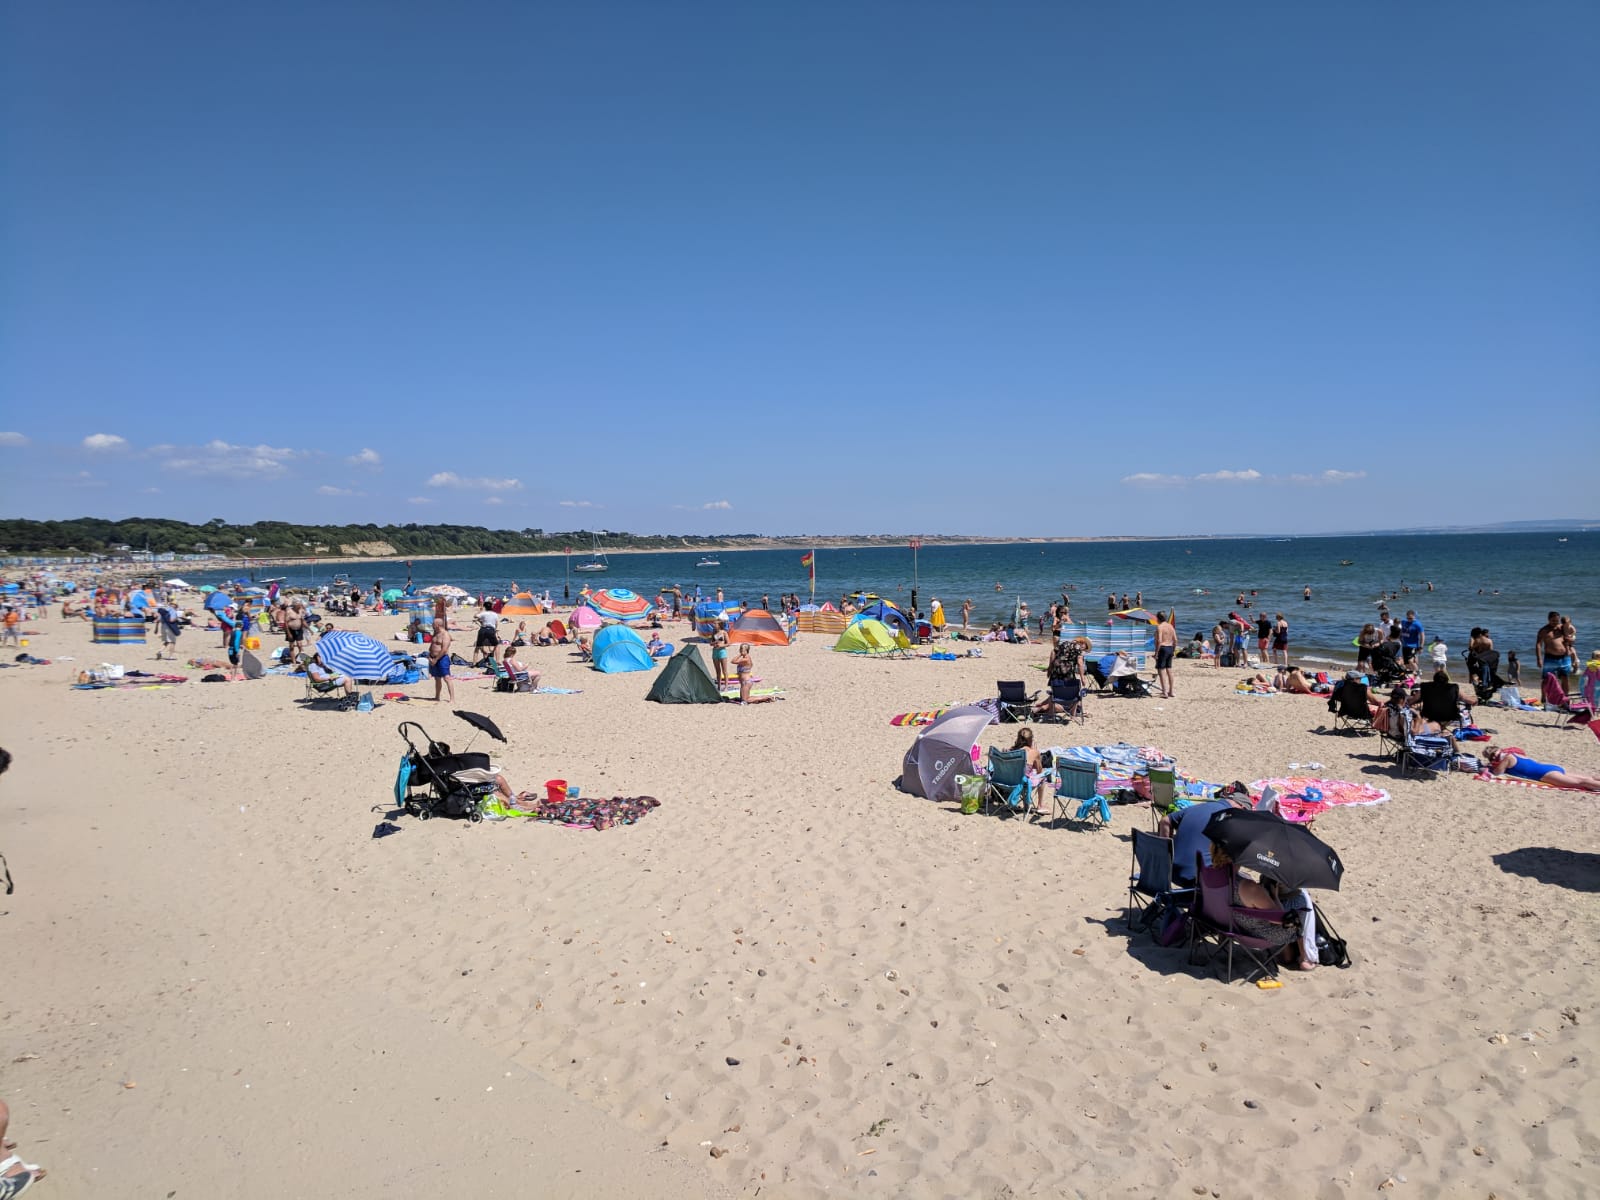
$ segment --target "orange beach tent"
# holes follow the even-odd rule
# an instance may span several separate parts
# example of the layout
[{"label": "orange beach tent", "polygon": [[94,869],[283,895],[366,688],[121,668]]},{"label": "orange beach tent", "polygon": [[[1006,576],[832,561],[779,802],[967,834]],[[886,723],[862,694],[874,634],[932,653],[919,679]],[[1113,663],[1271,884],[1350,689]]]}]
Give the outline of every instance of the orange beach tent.
[{"label": "orange beach tent", "polygon": [[788,646],[790,639],[782,626],[769,611],[758,609],[749,609],[734,621],[728,629],[727,639],[731,643],[747,643],[753,645]]},{"label": "orange beach tent", "polygon": [[503,618],[516,619],[522,619],[543,614],[544,610],[529,592],[518,592],[511,600],[504,605],[499,615]]}]

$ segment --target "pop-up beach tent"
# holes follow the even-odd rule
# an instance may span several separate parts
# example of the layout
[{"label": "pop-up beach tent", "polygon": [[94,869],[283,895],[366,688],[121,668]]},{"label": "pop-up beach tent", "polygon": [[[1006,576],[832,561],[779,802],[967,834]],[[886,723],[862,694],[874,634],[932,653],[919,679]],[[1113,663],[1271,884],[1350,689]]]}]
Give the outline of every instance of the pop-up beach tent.
[{"label": "pop-up beach tent", "polygon": [[890,602],[879,600],[861,609],[854,619],[858,621],[864,619],[871,619],[879,621],[897,631],[904,631],[908,637],[915,635],[908,618],[899,609]]},{"label": "pop-up beach tent", "polygon": [[887,655],[896,653],[900,648],[892,631],[880,621],[871,618],[867,618],[851,623],[840,636],[833,649],[837,651],[861,655]]},{"label": "pop-up beach tent", "polygon": [[683,647],[666,665],[645,699],[665,703],[722,703],[719,690],[696,645],[691,644]]},{"label": "pop-up beach tent", "polygon": [[729,627],[728,638],[729,643],[744,643],[769,646],[787,646],[790,640],[782,625],[768,611],[760,609],[750,609],[737,618]]},{"label": "pop-up beach tent", "polygon": [[600,630],[595,636],[593,644],[593,662],[596,669],[605,673],[619,673],[651,669],[654,664],[645,642],[637,632],[624,625],[610,625]]},{"label": "pop-up beach tent", "polygon": [[947,711],[921,732],[904,757],[901,786],[906,792],[938,801],[954,801],[961,798],[957,775],[975,773],[971,753],[983,728],[996,720],[987,709],[973,705],[965,705]]},{"label": "pop-up beach tent", "polygon": [[544,610],[529,592],[517,592],[502,608],[499,615],[503,619],[525,619],[543,614]]}]

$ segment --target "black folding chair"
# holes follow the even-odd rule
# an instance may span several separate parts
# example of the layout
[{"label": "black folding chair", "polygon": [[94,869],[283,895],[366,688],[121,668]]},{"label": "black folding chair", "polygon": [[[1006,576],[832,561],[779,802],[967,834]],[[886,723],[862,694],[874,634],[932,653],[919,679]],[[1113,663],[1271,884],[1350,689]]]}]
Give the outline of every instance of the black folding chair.
[{"label": "black folding chair", "polygon": [[1023,681],[997,681],[999,718],[1002,723],[1019,723],[1033,719],[1033,707],[1037,694],[1029,694]]}]

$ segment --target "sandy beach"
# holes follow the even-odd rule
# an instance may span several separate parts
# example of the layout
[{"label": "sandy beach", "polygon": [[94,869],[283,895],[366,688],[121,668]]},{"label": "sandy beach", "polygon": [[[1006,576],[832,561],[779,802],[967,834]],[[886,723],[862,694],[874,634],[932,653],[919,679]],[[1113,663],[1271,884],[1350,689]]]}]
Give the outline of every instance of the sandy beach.
[{"label": "sandy beach", "polygon": [[[403,719],[462,749],[473,733],[420,683],[370,714],[304,710],[300,680],[281,678],[147,690],[72,691],[70,677],[105,660],[152,671],[155,646],[92,647],[88,624],[51,618],[29,626],[30,652],[55,662],[0,670],[5,744],[16,760],[0,784],[0,841],[18,888],[0,901],[9,966],[0,1004],[0,1085],[23,1156],[50,1169],[39,1197],[756,1196],[1571,1196],[1593,1195],[1600,1148],[1600,845],[1598,796],[1449,779],[1403,780],[1378,759],[1378,738],[1333,735],[1322,698],[1233,696],[1238,673],[1178,663],[1177,700],[1090,699],[1087,725],[1036,727],[1041,746],[1126,741],[1161,746],[1191,775],[1246,782],[1316,759],[1325,775],[1389,788],[1390,803],[1329,811],[1316,826],[1348,869],[1342,892],[1320,897],[1356,959],[1352,970],[1284,971],[1279,991],[1228,984],[1125,928],[1130,828],[1150,826],[1146,810],[1119,806],[1104,830],[970,816],[895,789],[912,730],[890,727],[892,715],[993,695],[997,678],[1043,686],[1043,648],[985,645],[982,659],[879,661],[832,654],[824,636],[756,652],[756,673],[784,699],[750,707],[648,705],[649,676],[597,674],[556,646],[525,653],[565,695],[500,695],[483,680],[457,682],[459,706],[493,716],[510,738],[492,751],[519,790],[564,777],[591,794],[658,797],[662,805],[637,825],[594,833],[529,822],[477,824],[397,818],[402,834],[372,840],[391,802]],[[1542,760],[1600,773],[1600,740],[1535,714],[1481,709],[1479,721]],[[216,655],[221,635],[188,631],[181,656]],[[339,621],[390,641],[398,619]],[[1010,745],[1015,727],[991,726],[981,744]]]}]

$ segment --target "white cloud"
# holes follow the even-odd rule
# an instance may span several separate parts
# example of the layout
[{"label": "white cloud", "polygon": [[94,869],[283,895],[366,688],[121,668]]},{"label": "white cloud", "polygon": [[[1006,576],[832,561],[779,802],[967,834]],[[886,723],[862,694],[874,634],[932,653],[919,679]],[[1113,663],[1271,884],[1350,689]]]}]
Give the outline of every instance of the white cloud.
[{"label": "white cloud", "polygon": [[308,452],[265,445],[248,446],[231,444],[220,440],[214,440],[200,447],[163,446],[152,447],[151,452],[164,459],[163,465],[166,469],[196,476],[240,479],[277,477],[285,473],[289,462],[307,456]]},{"label": "white cloud", "polygon": [[503,498],[497,495],[493,495],[486,498],[484,502],[487,505],[500,505],[504,504]]},{"label": "white cloud", "polygon": [[0,432],[0,446],[18,447],[30,445],[30,439],[18,432]]},{"label": "white cloud", "polygon": [[1176,475],[1140,472],[1122,478],[1121,482],[1126,485],[1144,487],[1172,487],[1181,486],[1188,482],[1185,476]]},{"label": "white cloud", "polygon": [[316,490],[317,494],[325,496],[346,496],[355,494],[353,489],[337,487],[330,485],[321,485]]},{"label": "white cloud", "polygon": [[585,500],[561,500],[558,505],[562,507],[587,509],[588,508],[597,508],[602,507],[593,501]]},{"label": "white cloud", "polygon": [[126,439],[117,435],[97,433],[85,437],[82,442],[84,448],[93,451],[106,451],[122,449],[128,445]]},{"label": "white cloud", "polygon": [[1364,478],[1367,472],[1329,469],[1313,474],[1266,475],[1250,467],[1236,470],[1222,469],[1190,476],[1144,472],[1123,476],[1121,481],[1124,485],[1149,488],[1156,487],[1175,488],[1198,484],[1249,484],[1314,486],[1335,485]]},{"label": "white cloud", "polygon": [[440,472],[433,475],[426,480],[425,486],[437,488],[454,488],[472,490],[498,491],[521,490],[523,485],[520,480],[512,478],[462,477],[453,472]]},{"label": "white cloud", "polygon": [[413,496],[408,498],[407,503],[414,505],[428,505],[434,503],[431,498],[419,496]]},{"label": "white cloud", "polygon": [[733,506],[726,500],[720,500],[705,503],[701,506],[702,510],[731,510]]},{"label": "white cloud", "polygon": [[353,465],[369,467],[375,467],[381,466],[382,460],[381,455],[373,449],[363,448],[356,454],[348,457],[346,461]]}]

